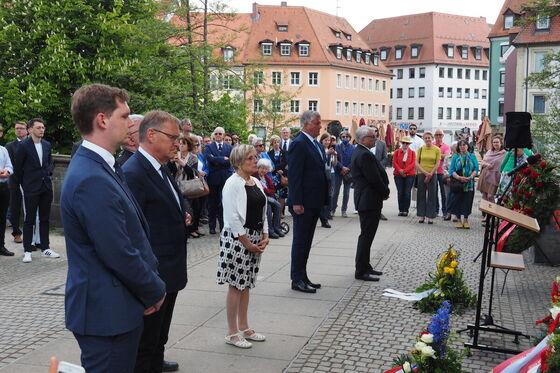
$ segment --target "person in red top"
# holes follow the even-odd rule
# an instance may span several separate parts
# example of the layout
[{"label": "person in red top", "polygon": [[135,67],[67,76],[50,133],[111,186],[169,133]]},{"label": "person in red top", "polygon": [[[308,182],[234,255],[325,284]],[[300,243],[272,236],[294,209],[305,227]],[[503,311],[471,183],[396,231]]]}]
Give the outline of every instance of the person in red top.
[{"label": "person in red top", "polygon": [[275,197],[276,191],[274,183],[268,174],[272,171],[272,165],[270,160],[262,157],[257,164],[257,173],[252,176],[256,177],[262,183],[263,189],[267,198],[267,216],[269,231],[269,238],[276,239],[285,236],[281,230],[280,225],[281,219],[280,215],[281,211],[280,204]]},{"label": "person in red top", "polygon": [[393,154],[393,162],[392,160],[394,178],[398,193],[399,216],[408,216],[411,199],[411,192],[414,182],[416,173],[415,164],[416,153],[408,146],[413,142],[408,136],[404,136],[401,140],[401,148],[397,149]]}]

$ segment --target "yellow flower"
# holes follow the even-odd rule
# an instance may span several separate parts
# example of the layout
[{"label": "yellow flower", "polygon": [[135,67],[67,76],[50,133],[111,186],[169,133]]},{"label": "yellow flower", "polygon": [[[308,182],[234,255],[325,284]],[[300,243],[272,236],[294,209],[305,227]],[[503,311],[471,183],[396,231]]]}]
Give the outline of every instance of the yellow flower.
[{"label": "yellow flower", "polygon": [[456,261],[452,261],[450,264],[450,265],[452,268],[456,268],[458,266],[458,262]]},{"label": "yellow flower", "polygon": [[453,259],[457,257],[456,251],[455,253],[453,250],[450,250],[450,258]]},{"label": "yellow flower", "polygon": [[444,270],[445,273],[448,274],[453,275],[455,273],[455,269],[450,267],[445,267]]}]

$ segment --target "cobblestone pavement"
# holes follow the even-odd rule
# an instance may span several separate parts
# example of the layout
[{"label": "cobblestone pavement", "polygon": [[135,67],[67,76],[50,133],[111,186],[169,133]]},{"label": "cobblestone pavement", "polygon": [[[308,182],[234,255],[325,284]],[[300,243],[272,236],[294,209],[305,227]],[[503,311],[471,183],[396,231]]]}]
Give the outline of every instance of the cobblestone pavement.
[{"label": "cobblestone pavement", "polygon": [[[66,278],[67,264],[63,237],[59,234],[51,234],[51,247],[62,255],[60,259],[41,258],[40,252],[34,252],[32,263],[24,264],[21,260],[23,253],[22,245],[11,242],[9,229],[6,233],[8,249],[16,253],[15,257],[6,257],[0,256],[0,280],[2,284],[0,291],[0,314],[2,318],[0,325],[0,368],[12,362],[18,358],[64,335],[67,331],[64,326],[64,286]],[[198,239],[190,239],[188,245],[188,262],[191,267],[208,258],[217,254],[217,236],[207,235]]]},{"label": "cobblestone pavement", "polygon": [[[285,371],[290,372],[383,372],[391,368],[395,358],[410,351],[415,343],[415,337],[429,324],[430,316],[414,309],[411,302],[382,296],[382,289],[390,288],[410,293],[423,282],[428,273],[434,271],[438,256],[452,243],[461,251],[460,262],[469,288],[477,294],[481,262],[473,263],[473,259],[482,248],[483,240],[483,229],[480,223],[480,212],[476,211],[471,218],[472,230],[458,230],[439,218],[434,225],[418,224],[416,217],[409,217],[403,231],[393,237],[393,241],[377,254],[377,268],[385,272],[380,283],[355,282],[343,298],[325,319],[308,343],[292,361]],[[524,253],[527,270],[521,272],[511,271],[508,276],[503,295],[495,291],[493,315],[496,323],[532,335],[540,335],[541,331],[534,326],[534,321],[546,316],[552,280],[559,274],[558,268],[532,264],[529,255]],[[487,372],[512,355],[475,350],[463,361],[463,369],[468,372]],[[522,349],[531,347],[530,341],[522,339],[519,345],[514,344],[512,337],[494,337],[500,334],[482,334],[479,343]],[[471,309],[462,315],[452,316],[452,328],[457,330],[466,327],[466,323],[474,323],[475,311]],[[453,344],[457,349],[463,349],[463,343],[469,339],[467,333],[462,333]],[[497,270],[497,287],[500,291],[505,274]],[[484,298],[484,306],[488,303],[490,283],[488,275]]]}]

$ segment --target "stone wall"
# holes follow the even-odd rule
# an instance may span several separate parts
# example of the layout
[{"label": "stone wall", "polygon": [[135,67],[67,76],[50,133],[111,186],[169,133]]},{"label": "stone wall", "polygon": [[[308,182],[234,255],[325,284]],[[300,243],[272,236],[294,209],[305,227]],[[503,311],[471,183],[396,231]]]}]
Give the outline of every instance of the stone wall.
[{"label": "stone wall", "polygon": [[50,224],[51,228],[62,228],[62,224],[60,210],[60,199],[62,184],[71,158],[69,155],[53,154],[54,165],[54,169],[52,177],[53,191],[53,202],[51,208],[50,220]]}]

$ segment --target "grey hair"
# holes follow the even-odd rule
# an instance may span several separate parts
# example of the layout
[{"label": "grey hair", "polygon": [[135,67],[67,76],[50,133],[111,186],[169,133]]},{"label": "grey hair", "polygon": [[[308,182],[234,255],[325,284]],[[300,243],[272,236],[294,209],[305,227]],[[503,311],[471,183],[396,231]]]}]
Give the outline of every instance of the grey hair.
[{"label": "grey hair", "polygon": [[254,143],[256,138],[258,138],[258,136],[254,134],[249,134],[248,137],[248,143],[249,145],[253,145]]},{"label": "grey hair", "polygon": [[253,141],[253,145],[255,145],[259,142],[263,142],[264,144],[263,138],[259,137],[255,137]]},{"label": "grey hair", "polygon": [[156,110],[147,113],[142,120],[140,124],[139,131],[139,139],[141,143],[145,141],[146,136],[147,132],[150,128],[159,130],[165,123],[169,122],[175,124],[179,129],[179,120],[174,116],[164,111]]},{"label": "grey hair", "polygon": [[239,144],[233,148],[230,154],[230,158],[229,159],[232,166],[236,169],[244,162],[247,157],[251,152],[255,152],[254,146],[245,144]]},{"label": "grey hair", "polygon": [[320,116],[319,112],[311,110],[306,110],[308,111],[303,112],[300,118],[300,127],[303,128],[305,123],[311,122],[313,119],[319,116]]},{"label": "grey hair", "polygon": [[265,168],[269,171],[273,170],[272,169],[272,165],[270,160],[265,158],[261,158],[257,163],[257,168],[261,168],[261,167]]},{"label": "grey hair", "polygon": [[192,127],[192,123],[190,119],[189,118],[185,118],[181,120],[180,125],[181,127],[187,124],[191,125]]},{"label": "grey hair", "polygon": [[223,127],[216,127],[212,133],[212,136],[214,136],[216,132],[216,131],[221,130],[222,133],[223,131],[225,135],[225,131]]},{"label": "grey hair", "polygon": [[132,114],[128,117],[134,122],[141,122],[143,120],[144,116],[145,115],[137,114]]},{"label": "grey hair", "polygon": [[364,137],[369,135],[370,131],[372,133],[374,133],[374,129],[371,127],[366,126],[362,126],[357,129],[355,134],[357,143],[361,143],[361,141]]}]

